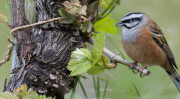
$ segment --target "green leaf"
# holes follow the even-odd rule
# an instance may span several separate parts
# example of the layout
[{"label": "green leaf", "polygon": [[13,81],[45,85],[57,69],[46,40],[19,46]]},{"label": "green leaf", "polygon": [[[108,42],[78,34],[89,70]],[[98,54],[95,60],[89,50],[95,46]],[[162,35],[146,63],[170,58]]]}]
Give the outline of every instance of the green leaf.
[{"label": "green leaf", "polygon": [[16,95],[12,95],[12,93],[5,91],[7,92],[0,92],[0,99],[19,99]]},{"label": "green leaf", "polygon": [[94,65],[93,67],[88,70],[88,74],[89,74],[93,75],[98,74],[104,71],[104,67],[103,67],[100,65]]},{"label": "green leaf", "polygon": [[[101,16],[105,16],[108,15],[111,11],[112,12],[113,9],[118,5],[120,5],[120,0],[102,0],[100,4],[103,9],[104,9],[102,13],[101,12]],[[105,15],[105,14],[106,14],[106,15]]]},{"label": "green leaf", "polygon": [[71,73],[70,75],[73,76],[79,75],[83,73],[84,71],[85,73],[88,69],[92,67],[92,62],[90,60],[91,58],[91,54],[89,50],[81,48],[82,49],[78,49],[78,47],[74,52],[73,50],[71,57],[70,62],[69,62],[67,67],[69,71],[70,69]]},{"label": "green leaf", "polygon": [[0,13],[0,23],[4,23],[8,21],[7,17],[4,15]]},{"label": "green leaf", "polygon": [[68,69],[72,71],[70,75],[73,76],[79,75],[83,73],[84,72],[86,72],[90,67],[91,69],[91,63],[89,62],[81,62],[83,63],[78,63],[74,65],[69,65]]},{"label": "green leaf", "polygon": [[34,90],[32,93],[28,94],[25,96],[24,95],[22,99],[52,99],[54,98],[48,97],[47,97],[44,95],[38,95]]},{"label": "green leaf", "polygon": [[11,9],[11,2],[6,2],[5,6],[7,7],[5,8]]},{"label": "green leaf", "polygon": [[92,52],[93,58],[97,59],[99,56],[102,56],[103,52],[104,45],[105,41],[105,37],[106,33],[96,33],[98,34],[94,34],[93,39],[94,37],[95,43],[94,41]]},{"label": "green leaf", "polygon": [[[18,97],[17,99],[53,99],[49,97],[47,97],[44,95],[39,95],[34,91],[32,89],[28,89],[25,83],[24,85],[22,85],[18,88],[15,89],[13,93],[15,95]],[[15,99],[17,98],[1,98],[1,97],[0,95],[0,99]]]},{"label": "green leaf", "polygon": [[105,99],[106,94],[109,81],[109,77],[108,75],[108,79],[107,79],[104,91],[103,95],[103,99]]},{"label": "green leaf", "polygon": [[97,81],[97,99],[100,99],[100,81],[99,76],[98,74]]},{"label": "green leaf", "polygon": [[93,62],[92,66],[88,71],[89,74],[94,74],[92,75],[100,73],[104,71],[104,66],[102,65],[104,65],[102,61],[103,54],[103,50],[104,46],[105,38],[106,33],[98,33],[94,35],[95,43],[94,41],[92,52],[92,57],[94,61]]},{"label": "green leaf", "polygon": [[86,58],[90,59],[91,57],[91,52],[88,50],[83,48],[79,49],[77,48],[76,50],[72,52],[72,60],[73,58],[82,59]]},{"label": "green leaf", "polygon": [[77,77],[76,76],[74,83],[73,88],[71,92],[70,99],[75,99],[76,88],[79,80],[81,78]]},{"label": "green leaf", "polygon": [[80,79],[79,78],[79,83],[84,95],[86,98],[87,99],[88,99],[87,93],[85,89],[83,84],[82,83]]},{"label": "green leaf", "polygon": [[86,42],[85,41],[85,45],[86,49],[90,49],[90,44]]},{"label": "green leaf", "polygon": [[109,19],[110,15],[109,15],[104,18],[98,21],[94,24],[95,30],[95,31],[102,32],[100,33],[104,32],[106,33],[115,34],[117,31],[117,27],[115,27],[115,20],[114,20],[110,18]]},{"label": "green leaf", "polygon": [[111,2],[113,0],[101,0],[101,1],[100,5],[104,8],[107,8]]},{"label": "green leaf", "polygon": [[60,9],[59,12],[60,16],[61,16],[65,19],[61,20],[61,23],[68,24],[74,23],[76,20],[76,18],[74,17],[75,16],[69,13],[63,9]]},{"label": "green leaf", "polygon": [[85,31],[90,32],[92,31],[92,26],[93,26],[90,21],[86,20],[87,21],[83,22],[81,28],[80,28],[82,32],[87,32]]},{"label": "green leaf", "polygon": [[103,58],[103,50],[104,46],[105,38],[106,33],[96,33],[98,34],[94,34],[94,37],[95,41],[93,45],[92,54],[91,56],[91,52],[87,49],[82,48],[80,49],[77,48],[76,50],[72,52],[71,58],[69,63],[68,64],[67,68],[71,71],[71,74],[69,75],[74,76],[79,75],[87,71],[88,71],[89,74],[94,74],[92,75],[97,74],[103,72],[105,68],[105,64],[108,62],[107,59],[106,60],[104,56]]}]

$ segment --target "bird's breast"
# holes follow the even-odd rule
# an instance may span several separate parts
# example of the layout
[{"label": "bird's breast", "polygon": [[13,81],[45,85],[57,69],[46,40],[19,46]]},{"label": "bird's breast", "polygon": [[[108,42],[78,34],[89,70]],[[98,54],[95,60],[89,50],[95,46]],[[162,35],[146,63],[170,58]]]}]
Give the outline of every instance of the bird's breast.
[{"label": "bird's breast", "polygon": [[[135,36],[135,34],[137,33],[133,33],[130,35],[128,35],[124,33],[124,36],[123,34],[122,39],[123,47],[128,56],[135,61],[137,61],[141,63],[142,64],[159,64],[157,65],[163,64],[166,60],[167,58],[164,52],[163,51],[153,40],[150,33],[138,33],[136,34],[140,34],[137,36],[137,35]],[[134,35],[135,37],[133,37]]]}]

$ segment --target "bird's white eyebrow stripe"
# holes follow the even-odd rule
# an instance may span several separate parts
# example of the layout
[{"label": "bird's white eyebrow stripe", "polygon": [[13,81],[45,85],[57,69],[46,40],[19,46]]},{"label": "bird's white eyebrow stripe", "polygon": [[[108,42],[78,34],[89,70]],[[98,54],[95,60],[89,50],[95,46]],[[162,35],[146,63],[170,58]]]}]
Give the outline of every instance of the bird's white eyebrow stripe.
[{"label": "bird's white eyebrow stripe", "polygon": [[122,20],[122,21],[125,20],[134,18],[138,18],[142,16],[144,14],[131,14],[131,15],[123,17]]}]

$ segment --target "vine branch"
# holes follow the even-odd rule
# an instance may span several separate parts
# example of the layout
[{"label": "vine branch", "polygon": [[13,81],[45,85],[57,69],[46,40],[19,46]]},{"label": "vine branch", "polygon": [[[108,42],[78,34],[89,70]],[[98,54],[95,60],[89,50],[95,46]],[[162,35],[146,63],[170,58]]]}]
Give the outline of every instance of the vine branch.
[{"label": "vine branch", "polygon": [[0,66],[10,60],[12,50],[13,50],[14,43],[8,38],[6,39],[11,43],[8,47],[8,49],[4,56],[4,59],[0,61]]},{"label": "vine branch", "polygon": [[14,33],[16,31],[26,28],[39,25],[51,22],[59,20],[59,21],[63,19],[63,17],[57,17],[59,18],[55,18],[44,21],[39,22],[32,24],[22,26],[18,27],[15,28],[10,31],[10,34],[14,36],[13,32]]}]

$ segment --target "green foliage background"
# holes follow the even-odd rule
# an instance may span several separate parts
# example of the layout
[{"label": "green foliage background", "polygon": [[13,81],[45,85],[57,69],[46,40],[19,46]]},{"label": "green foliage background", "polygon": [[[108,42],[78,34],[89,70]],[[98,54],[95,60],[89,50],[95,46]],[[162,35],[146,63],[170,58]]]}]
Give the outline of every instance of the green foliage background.
[{"label": "green foliage background", "polygon": [[[126,67],[122,65],[118,65],[116,69],[108,70],[101,74],[100,73],[100,77],[107,78],[109,74],[110,78],[106,95],[107,98],[118,99],[140,99],[138,98],[145,99],[179,99],[180,95],[175,87],[173,83],[165,72],[160,67],[156,66],[151,67],[148,69],[152,72],[151,76],[142,78],[139,77],[139,74],[133,74],[131,70]],[[111,17],[118,23],[122,17],[126,14],[130,12],[137,12],[135,11],[143,12],[150,16],[162,29],[169,44],[174,54],[177,63],[180,69],[180,28],[180,1],[178,0],[125,0],[121,0],[121,5],[115,8],[113,12]],[[117,34],[112,35],[108,34],[106,40],[105,46],[114,52],[121,51],[124,57],[128,60],[130,60],[122,48],[121,41],[121,28],[118,28]],[[10,29],[4,24],[0,23],[0,59],[2,59],[5,52],[6,52],[8,43],[6,40],[7,37],[11,37],[9,33]],[[0,67],[0,92],[3,88],[4,79],[10,77],[10,72],[11,60],[9,62]],[[88,75],[88,79],[82,80],[86,90],[89,98],[95,98],[95,94],[93,90],[93,84],[92,77]],[[0,7],[0,12],[8,17],[10,23],[10,10],[5,8],[5,3],[11,0],[1,0]],[[78,85],[76,96],[77,99],[83,99],[84,95]],[[102,80],[101,85],[102,90],[106,84]],[[65,96],[68,99],[69,95]],[[180,70],[177,71],[180,73]],[[103,94],[103,89],[102,92]]]},{"label": "green foliage background", "polygon": [[[10,43],[6,41],[7,37],[13,38],[10,36],[10,30],[5,24],[1,23],[0,23],[0,59],[1,61],[4,57],[4,53],[7,51],[7,47]],[[8,78],[9,80],[11,68],[11,61],[10,61],[6,63],[0,67],[0,91],[4,90],[3,89],[4,82],[5,78]],[[0,13],[8,17],[8,22],[10,22],[11,15],[10,14],[10,9],[6,8],[6,3],[11,0],[0,0]]]}]

